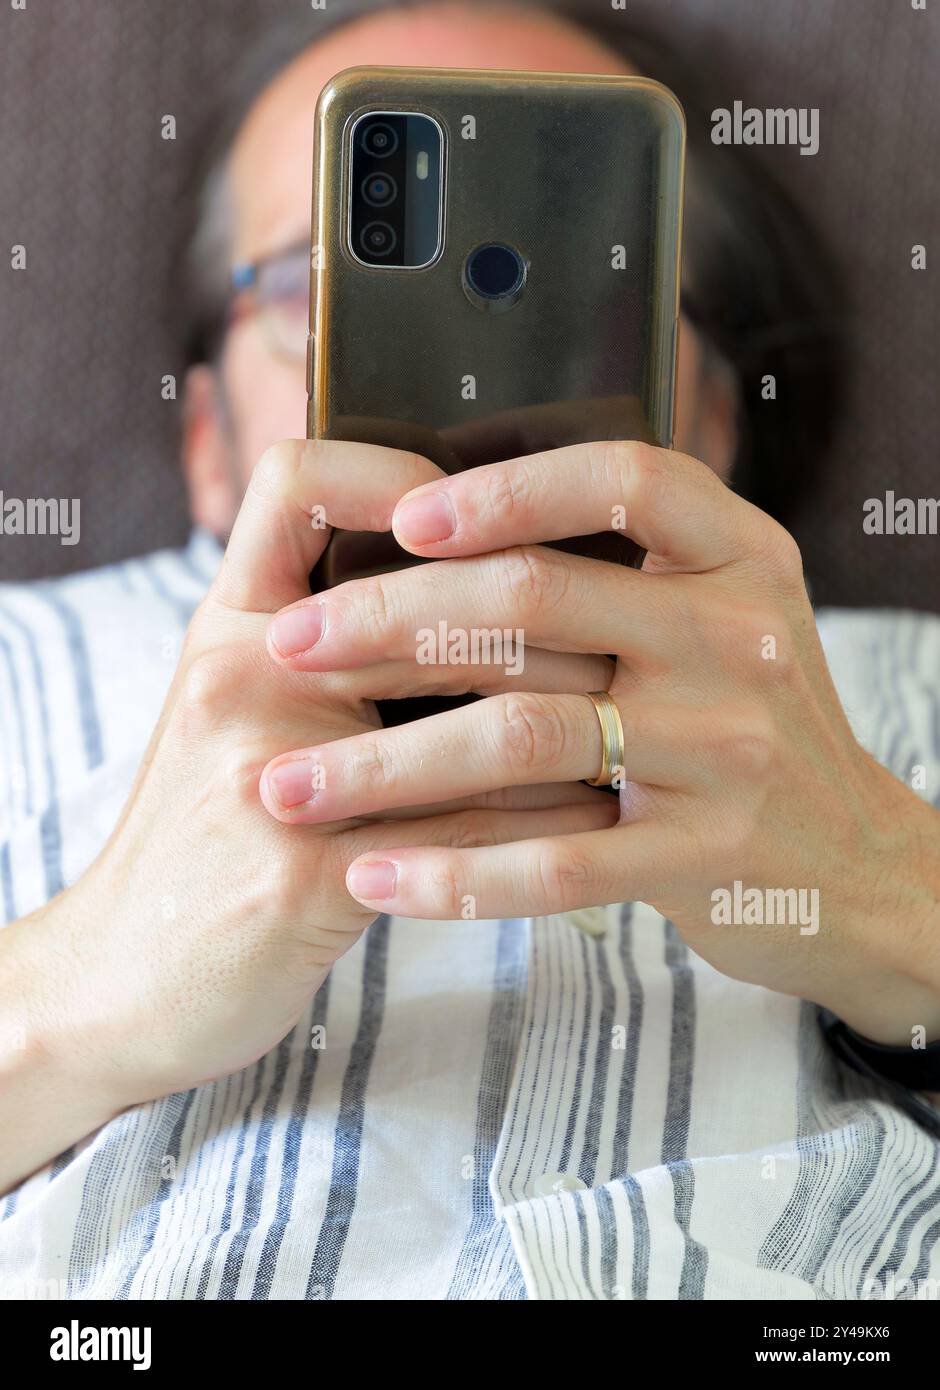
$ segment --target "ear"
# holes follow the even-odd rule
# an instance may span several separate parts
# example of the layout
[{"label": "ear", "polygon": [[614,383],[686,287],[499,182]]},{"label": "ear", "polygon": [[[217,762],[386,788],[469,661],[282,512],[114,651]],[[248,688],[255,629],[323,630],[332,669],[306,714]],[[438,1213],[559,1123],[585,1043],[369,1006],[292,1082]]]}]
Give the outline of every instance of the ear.
[{"label": "ear", "polygon": [[237,513],[239,499],[235,484],[230,445],[218,378],[209,365],[201,364],[188,369],[184,384],[182,462],[189,498],[189,510],[192,521],[221,539],[228,536]]}]

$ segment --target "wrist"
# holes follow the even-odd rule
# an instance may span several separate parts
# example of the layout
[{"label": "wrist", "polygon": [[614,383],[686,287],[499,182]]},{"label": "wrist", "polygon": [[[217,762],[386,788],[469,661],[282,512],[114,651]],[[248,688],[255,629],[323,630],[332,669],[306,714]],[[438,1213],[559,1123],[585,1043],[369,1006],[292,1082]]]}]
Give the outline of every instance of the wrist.
[{"label": "wrist", "polygon": [[860,987],[846,992],[836,991],[819,1001],[862,1038],[885,1046],[921,1048],[940,1039],[940,1003],[936,992],[908,979],[893,979],[888,981],[883,977],[871,981],[867,987]]},{"label": "wrist", "polygon": [[[130,1103],[121,1093],[95,1033],[93,1015],[86,1018],[82,1003],[86,988],[73,949],[80,908],[76,891],[70,888],[37,912],[9,926],[0,935],[0,975],[5,1005],[0,1055],[4,1104],[29,1106],[31,1143],[38,1150],[53,1145],[39,1163],[106,1123]],[[23,1134],[24,1115],[18,1113],[16,1132]]]},{"label": "wrist", "polygon": [[841,915],[845,921],[838,976],[817,1000],[863,1037],[888,1046],[918,1046],[940,1039],[940,814],[891,778],[905,799],[894,821],[899,830],[867,857],[854,874],[852,900]]}]

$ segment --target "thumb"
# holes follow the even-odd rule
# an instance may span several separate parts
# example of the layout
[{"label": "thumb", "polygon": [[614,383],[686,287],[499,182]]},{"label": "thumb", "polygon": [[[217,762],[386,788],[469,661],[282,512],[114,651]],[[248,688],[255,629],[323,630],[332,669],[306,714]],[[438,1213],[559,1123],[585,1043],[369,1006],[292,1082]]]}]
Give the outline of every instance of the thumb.
[{"label": "thumb", "polygon": [[324,551],[333,527],[361,531],[390,532],[392,512],[399,498],[414,487],[443,476],[438,468],[418,454],[379,446],[332,440],[288,440],[266,449],[253,472],[209,598],[242,611],[273,612],[309,594],[308,575]]}]

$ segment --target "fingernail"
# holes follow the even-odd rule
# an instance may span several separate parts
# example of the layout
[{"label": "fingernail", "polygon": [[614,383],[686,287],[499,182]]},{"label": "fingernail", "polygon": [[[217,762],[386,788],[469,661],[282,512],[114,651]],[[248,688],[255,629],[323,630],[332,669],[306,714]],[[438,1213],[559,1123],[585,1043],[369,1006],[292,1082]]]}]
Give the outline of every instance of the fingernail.
[{"label": "fingernail", "polygon": [[270,639],[277,652],[284,657],[297,655],[313,647],[319,641],[323,631],[324,619],[322,604],[309,604],[277,614],[269,628]]},{"label": "fingernail", "polygon": [[395,532],[409,544],[419,546],[441,541],[451,536],[455,529],[455,517],[449,500],[443,492],[432,492],[403,502],[396,510],[393,524]]},{"label": "fingernail", "polygon": [[374,901],[391,898],[395,893],[399,866],[391,862],[383,861],[374,861],[352,865],[347,874],[347,885],[351,894],[356,898]]},{"label": "fingernail", "polygon": [[271,793],[280,806],[286,809],[291,809],[311,801],[315,798],[322,786],[322,766],[309,758],[299,758],[280,764],[267,773],[267,780]]}]

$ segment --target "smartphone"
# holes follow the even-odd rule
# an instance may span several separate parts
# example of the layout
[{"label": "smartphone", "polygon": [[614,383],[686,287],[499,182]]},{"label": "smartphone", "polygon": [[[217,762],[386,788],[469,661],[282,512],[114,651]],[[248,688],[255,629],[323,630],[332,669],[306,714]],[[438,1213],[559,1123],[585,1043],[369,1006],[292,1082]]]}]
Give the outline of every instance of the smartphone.
[{"label": "smartphone", "polygon": [[[640,439],[669,446],[672,440],[685,136],[684,114],[673,93],[643,77],[373,67],[345,70],[327,84],[318,103],[315,132],[310,335],[308,341],[308,436],[378,443],[420,452],[449,473],[516,456],[591,440]],[[335,531],[310,580],[313,593],[347,580],[423,562],[402,551],[392,537]],[[554,543],[560,548],[639,568],[644,552],[612,524],[612,530]],[[439,699],[382,702],[383,722],[399,722],[461,701]]]}]

